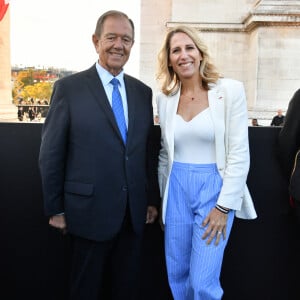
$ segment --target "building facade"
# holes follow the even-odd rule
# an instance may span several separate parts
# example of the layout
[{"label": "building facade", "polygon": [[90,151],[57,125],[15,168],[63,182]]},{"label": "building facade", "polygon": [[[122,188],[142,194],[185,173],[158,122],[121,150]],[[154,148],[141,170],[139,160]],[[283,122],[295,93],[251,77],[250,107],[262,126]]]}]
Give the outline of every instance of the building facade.
[{"label": "building facade", "polygon": [[300,32],[300,1],[270,0],[213,0],[167,0],[163,2],[156,0],[141,0],[141,50],[140,75],[142,79],[152,86],[156,91],[157,87],[155,78],[157,54],[166,31],[171,27],[182,24],[197,28],[201,36],[208,46],[214,62],[223,75],[243,81],[245,85],[250,118],[256,118],[269,121],[279,108],[286,110],[289,101],[293,94],[300,86]]},{"label": "building facade", "polygon": [[[293,94],[300,86],[300,1],[278,0],[183,0],[140,0],[141,21],[140,26],[140,78],[153,88],[154,94],[158,93],[158,86],[155,78],[157,55],[166,32],[170,28],[179,24],[183,24],[197,28],[202,38],[209,47],[213,60],[223,76],[229,77],[243,81],[245,85],[248,103],[249,117],[269,121],[280,107],[285,113],[289,101]],[[11,97],[10,34],[9,8],[0,23],[0,114],[7,110],[14,110]]]}]

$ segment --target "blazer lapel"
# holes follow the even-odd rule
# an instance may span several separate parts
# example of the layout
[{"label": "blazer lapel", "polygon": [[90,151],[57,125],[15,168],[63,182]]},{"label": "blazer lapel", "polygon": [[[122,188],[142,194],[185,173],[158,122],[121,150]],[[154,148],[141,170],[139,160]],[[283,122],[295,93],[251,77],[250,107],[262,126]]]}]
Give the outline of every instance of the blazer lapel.
[{"label": "blazer lapel", "polygon": [[166,100],[166,124],[165,122],[166,139],[168,144],[169,150],[169,157],[170,161],[173,161],[174,157],[174,133],[175,119],[177,111],[179,100],[180,92],[180,88],[179,91],[175,94],[171,96],[169,96]]},{"label": "blazer lapel", "polygon": [[220,86],[216,84],[216,86],[209,90],[208,93],[208,97],[209,105],[214,123],[224,123],[225,112],[224,111],[225,95]]},{"label": "blazer lapel", "polygon": [[217,83],[213,88],[208,91],[208,98],[211,115],[213,121],[215,134],[215,146],[217,158],[217,161],[219,161],[219,155],[218,151],[224,148],[224,143],[225,121],[225,94],[219,83]]}]

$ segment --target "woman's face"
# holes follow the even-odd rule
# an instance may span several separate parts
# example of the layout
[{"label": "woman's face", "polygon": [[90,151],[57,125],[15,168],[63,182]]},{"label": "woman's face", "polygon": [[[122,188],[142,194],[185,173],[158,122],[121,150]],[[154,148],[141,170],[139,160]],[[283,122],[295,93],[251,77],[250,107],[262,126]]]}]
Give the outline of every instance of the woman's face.
[{"label": "woman's face", "polygon": [[170,40],[169,64],[173,69],[178,76],[180,80],[186,79],[194,77],[199,77],[200,75],[199,71],[201,60],[202,62],[202,56],[200,52],[196,46],[193,41],[188,35],[184,33],[178,32],[173,35]]}]

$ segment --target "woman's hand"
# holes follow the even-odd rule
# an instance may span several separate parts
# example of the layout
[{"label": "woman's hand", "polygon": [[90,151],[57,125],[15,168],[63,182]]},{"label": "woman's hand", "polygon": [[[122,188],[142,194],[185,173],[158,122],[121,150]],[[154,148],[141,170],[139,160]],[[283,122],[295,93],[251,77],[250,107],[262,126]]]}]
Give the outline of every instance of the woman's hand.
[{"label": "woman's hand", "polygon": [[205,219],[202,224],[203,227],[207,227],[202,237],[202,239],[207,239],[206,243],[207,245],[211,244],[212,241],[215,237],[215,243],[216,247],[219,243],[222,235],[224,240],[226,239],[226,227],[228,215],[227,214],[220,211],[215,208],[213,208]]},{"label": "woman's hand", "polygon": [[154,222],[156,219],[158,215],[158,212],[156,207],[154,206],[148,206],[147,209],[146,224],[150,224],[154,223]]}]

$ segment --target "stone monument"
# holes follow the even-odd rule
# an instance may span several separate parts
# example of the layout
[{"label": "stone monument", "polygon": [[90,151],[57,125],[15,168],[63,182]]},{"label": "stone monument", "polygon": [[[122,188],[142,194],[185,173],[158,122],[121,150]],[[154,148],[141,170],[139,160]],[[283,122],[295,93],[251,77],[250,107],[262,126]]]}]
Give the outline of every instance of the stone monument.
[{"label": "stone monument", "polygon": [[0,0],[0,121],[11,121],[17,119],[17,110],[16,106],[12,102],[12,97],[11,74],[11,70],[10,47],[10,18],[9,5],[4,0]]},{"label": "stone monument", "polygon": [[191,26],[197,28],[200,35],[209,47],[213,60],[223,75],[243,81],[246,91],[248,103],[249,118],[258,118],[268,124],[279,108],[286,110],[289,101],[293,94],[300,86],[300,22],[300,1],[282,0],[230,0],[222,1],[200,0],[167,0],[159,3],[155,0],[141,0],[141,44],[140,49],[141,53],[140,72],[142,80],[146,81],[152,87],[156,86],[155,77],[157,54],[166,31],[170,28],[180,24]]}]

